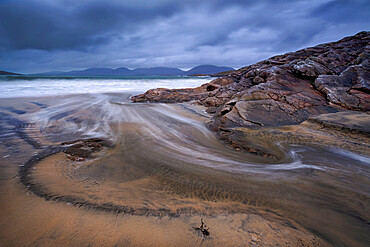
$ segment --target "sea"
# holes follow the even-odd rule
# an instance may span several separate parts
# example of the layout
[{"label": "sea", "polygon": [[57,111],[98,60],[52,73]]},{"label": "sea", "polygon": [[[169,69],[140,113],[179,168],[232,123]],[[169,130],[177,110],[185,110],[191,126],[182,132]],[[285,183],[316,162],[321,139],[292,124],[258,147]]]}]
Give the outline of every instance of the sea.
[{"label": "sea", "polygon": [[187,88],[196,87],[211,81],[213,77],[197,77],[175,76],[89,76],[65,76],[63,77],[57,76],[0,76],[0,98],[34,97],[53,96],[61,95],[82,94],[111,93],[126,93],[130,92],[135,93],[140,93],[153,88],[170,88],[174,89],[179,88]]}]

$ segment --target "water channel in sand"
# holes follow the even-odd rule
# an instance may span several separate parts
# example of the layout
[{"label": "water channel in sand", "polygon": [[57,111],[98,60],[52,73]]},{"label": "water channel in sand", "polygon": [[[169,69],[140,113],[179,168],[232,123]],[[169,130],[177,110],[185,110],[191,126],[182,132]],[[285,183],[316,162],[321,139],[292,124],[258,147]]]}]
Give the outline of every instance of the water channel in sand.
[{"label": "water channel in sand", "polygon": [[[171,245],[240,246],[244,245],[317,246],[333,245],[340,246],[365,246],[369,241],[369,168],[370,160],[368,156],[338,149],[301,145],[298,140],[271,144],[275,151],[281,154],[278,160],[271,161],[243,152],[236,151],[220,142],[204,123],[210,118],[201,108],[188,104],[130,104],[128,94],[86,94],[78,95],[37,98],[0,99],[0,245],[8,246],[41,245],[145,245],[156,246]],[[98,138],[110,141],[113,145],[99,150],[92,157],[79,161],[69,159],[67,153],[59,152],[43,156],[32,164],[25,175],[29,184],[21,183],[19,171],[28,160],[47,149],[72,140]],[[210,228],[211,235],[208,239],[200,236],[191,228],[199,226],[202,217]],[[369,149],[369,141],[363,145]]]}]

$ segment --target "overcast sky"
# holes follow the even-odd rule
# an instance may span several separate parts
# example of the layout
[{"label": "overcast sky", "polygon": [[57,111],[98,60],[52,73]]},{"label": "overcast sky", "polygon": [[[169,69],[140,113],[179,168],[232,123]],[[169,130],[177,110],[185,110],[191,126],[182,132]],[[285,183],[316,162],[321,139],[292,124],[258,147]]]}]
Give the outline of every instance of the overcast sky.
[{"label": "overcast sky", "polygon": [[124,66],[129,68],[162,66],[184,68],[190,68],[200,64],[209,64],[230,66],[236,68],[242,67],[272,56],[325,42],[334,41],[361,31],[370,29],[370,0],[351,0],[345,1],[323,0],[202,0],[134,0],[130,1],[110,0],[0,0],[0,70],[28,73],[62,70],[62,71],[92,67],[106,67],[115,68]]}]

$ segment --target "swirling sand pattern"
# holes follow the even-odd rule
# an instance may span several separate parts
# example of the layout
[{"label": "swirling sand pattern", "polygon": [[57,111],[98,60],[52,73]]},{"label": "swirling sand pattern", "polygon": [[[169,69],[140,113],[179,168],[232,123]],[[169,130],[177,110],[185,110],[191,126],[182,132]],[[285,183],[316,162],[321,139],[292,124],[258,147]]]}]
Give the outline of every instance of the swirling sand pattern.
[{"label": "swirling sand pattern", "polygon": [[[260,131],[241,130],[252,141],[259,142],[273,149],[279,159],[271,161],[252,154],[233,150],[217,140],[204,124],[208,117],[201,109],[190,105],[131,104],[120,95],[95,95],[61,97],[53,100],[43,99],[48,106],[42,108],[28,102],[19,105],[29,110],[22,117],[25,126],[12,119],[16,113],[2,121],[4,131],[13,125],[18,126],[18,136],[34,147],[36,154],[20,167],[20,181],[37,195],[49,200],[49,204],[73,205],[77,208],[93,209],[92,215],[86,216],[86,222],[94,217],[103,217],[99,222],[107,221],[99,211],[107,211],[108,215],[120,215],[130,222],[139,217],[149,218],[147,224],[140,223],[144,230],[155,222],[165,224],[180,227],[195,221],[201,215],[208,218],[215,227],[212,239],[204,243],[211,245],[242,245],[247,242],[258,245],[279,243],[286,246],[301,242],[306,245],[325,245],[324,239],[328,243],[355,246],[368,241],[368,216],[369,157],[340,149],[329,150],[294,133],[294,129],[275,129]],[[110,140],[115,146],[101,149],[83,161],[72,161],[70,155],[63,152],[68,145],[61,145],[62,142],[97,137]],[[140,242],[137,235],[129,234],[123,238],[131,244],[160,245],[166,237],[156,241],[151,238],[146,242]],[[196,245],[197,238],[186,239],[181,233],[176,240],[189,245]],[[234,241],[217,235],[224,230],[231,236],[238,236]],[[44,245],[51,240],[39,239],[37,244]],[[60,216],[71,210],[63,206]],[[281,234],[289,229],[291,237]],[[299,134],[310,128],[300,127]],[[20,196],[16,196],[18,201],[25,200]],[[11,186],[4,183],[3,189]],[[177,230],[168,230],[176,235]],[[114,243],[123,243],[121,238]],[[163,221],[157,221],[159,216]],[[157,231],[161,226],[152,230]]]}]

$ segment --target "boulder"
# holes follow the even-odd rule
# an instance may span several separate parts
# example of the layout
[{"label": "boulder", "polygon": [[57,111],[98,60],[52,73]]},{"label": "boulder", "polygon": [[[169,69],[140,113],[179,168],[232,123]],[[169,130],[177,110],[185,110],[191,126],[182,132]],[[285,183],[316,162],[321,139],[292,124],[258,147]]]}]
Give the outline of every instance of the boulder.
[{"label": "boulder", "polygon": [[[220,88],[224,86],[234,82],[233,79],[225,77],[227,78],[218,78],[214,80],[213,79],[210,83],[206,83],[197,88],[175,89],[160,88],[154,89],[149,90],[143,94],[132,96],[131,99],[134,102],[153,102],[172,103],[183,102],[195,100],[200,100],[204,99],[208,97],[210,92]],[[208,105],[212,107],[212,104]]]}]

